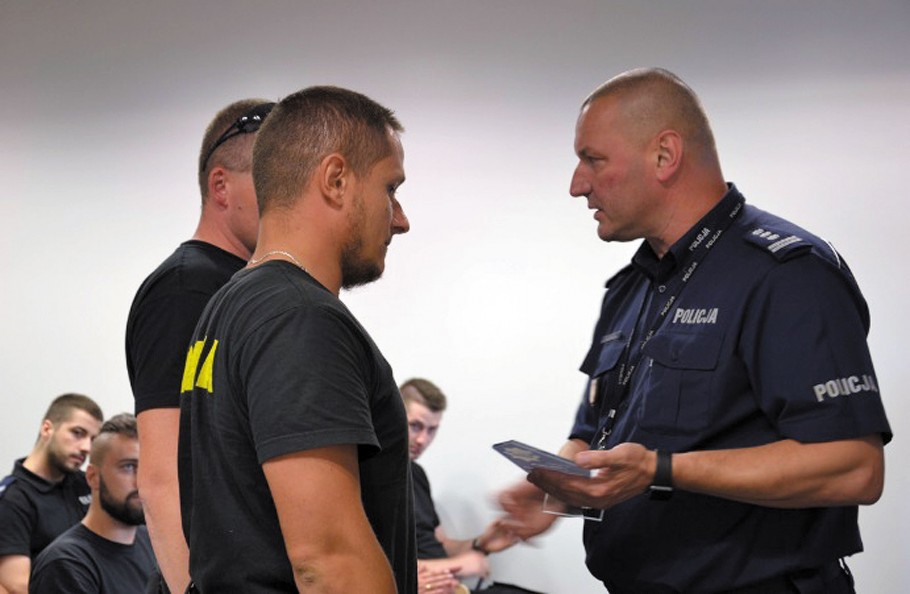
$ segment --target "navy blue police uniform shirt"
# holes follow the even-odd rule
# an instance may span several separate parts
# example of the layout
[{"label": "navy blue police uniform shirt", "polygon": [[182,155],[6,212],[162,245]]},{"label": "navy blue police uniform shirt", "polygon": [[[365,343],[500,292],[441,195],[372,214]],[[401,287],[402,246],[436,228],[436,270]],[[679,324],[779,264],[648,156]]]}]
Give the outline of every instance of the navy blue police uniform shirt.
[{"label": "navy blue police uniform shirt", "polygon": [[[880,434],[886,444],[891,437],[866,340],[869,327],[869,310],[847,265],[827,242],[780,218],[746,204],[692,270],[693,248],[710,239],[743,197],[731,183],[727,196],[659,260],[645,241],[628,265],[609,281],[590,350],[580,369],[590,378],[570,436],[605,449],[626,441],[673,452],[750,447],[785,439],[818,443]],[[602,522],[584,523],[588,568],[610,588],[643,592],[722,590],[821,565],[862,550],[854,506],[790,510],[772,509],[679,491],[668,501],[651,501],[645,493],[606,511]],[[677,296],[642,352],[625,390],[619,384],[630,363],[634,363],[642,339],[655,324],[671,293]],[[681,290],[672,289],[684,274],[691,274]]]},{"label": "navy blue police uniform shirt", "polygon": [[4,485],[0,492],[0,556],[13,555],[25,555],[33,558],[60,534],[79,522],[85,515],[91,500],[91,491],[81,470],[68,474],[58,483],[50,483],[23,467],[24,458],[16,461],[12,474],[2,481]]}]

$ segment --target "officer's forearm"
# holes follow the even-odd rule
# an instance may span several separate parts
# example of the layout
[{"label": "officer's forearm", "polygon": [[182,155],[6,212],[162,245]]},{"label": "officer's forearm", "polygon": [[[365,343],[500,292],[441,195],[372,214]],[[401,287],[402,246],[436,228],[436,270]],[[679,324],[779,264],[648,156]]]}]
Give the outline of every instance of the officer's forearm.
[{"label": "officer's forearm", "polygon": [[864,438],[805,444],[790,439],[752,448],[679,453],[673,455],[673,483],[675,488],[769,507],[790,508],[868,504],[874,503],[881,495],[884,479],[884,462],[882,442],[878,434]]}]

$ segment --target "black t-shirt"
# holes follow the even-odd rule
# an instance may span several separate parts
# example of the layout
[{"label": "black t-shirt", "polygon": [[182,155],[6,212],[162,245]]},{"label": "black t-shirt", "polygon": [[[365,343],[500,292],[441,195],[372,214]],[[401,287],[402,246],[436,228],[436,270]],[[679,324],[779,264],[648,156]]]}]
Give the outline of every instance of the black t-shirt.
[{"label": "black t-shirt", "polygon": [[133,545],[125,545],[108,540],[98,535],[79,523],[64,533],[43,551],[35,560],[29,584],[29,594],[137,594],[145,591],[149,580],[157,566],[146,528],[142,526],[137,529],[136,537]]},{"label": "black t-shirt", "polygon": [[33,558],[58,536],[83,518],[91,501],[91,492],[82,471],[67,474],[60,483],[51,483],[36,475],[22,466],[24,458],[15,462],[13,473],[2,482],[7,486],[0,491],[0,556],[13,555],[25,555]]},{"label": "black t-shirt", "polygon": [[359,448],[360,483],[364,510],[394,570],[399,592],[406,594],[416,589],[416,547],[414,539],[413,492],[410,478],[406,416],[391,369],[365,330],[335,296],[294,265],[276,260],[239,273],[213,297],[199,321],[182,386],[179,467],[182,515],[190,551],[190,575],[204,592],[225,592],[242,585],[245,592],[297,592],[273,501],[261,464],[277,456],[331,445],[356,444]]},{"label": "black t-shirt", "polygon": [[179,408],[179,387],[184,368],[186,350],[199,317],[210,297],[246,264],[244,260],[211,244],[196,240],[190,240],[180,245],[140,286],[130,309],[126,332],[126,353],[128,373],[134,396],[136,414],[152,408]]},{"label": "black t-shirt", "polygon": [[435,531],[440,524],[432,497],[430,485],[426,473],[418,463],[412,461],[411,466],[414,484],[416,529],[417,541],[417,551],[419,559],[435,559],[444,558],[448,556],[442,543],[436,538]]}]

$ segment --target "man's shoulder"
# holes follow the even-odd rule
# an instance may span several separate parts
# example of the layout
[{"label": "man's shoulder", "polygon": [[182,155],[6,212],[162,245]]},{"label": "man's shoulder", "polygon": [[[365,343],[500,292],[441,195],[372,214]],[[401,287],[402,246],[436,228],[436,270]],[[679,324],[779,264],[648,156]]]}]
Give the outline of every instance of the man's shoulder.
[{"label": "man's shoulder", "polygon": [[751,250],[755,250],[777,262],[785,262],[796,258],[813,256],[839,268],[844,267],[844,262],[831,243],[800,226],[781,217],[748,205],[742,219],[734,229],[742,243]]},{"label": "man's shoulder", "polygon": [[196,240],[190,240],[182,244],[155,269],[144,281],[137,293],[148,298],[160,293],[186,291],[199,291],[213,293],[245,265],[245,261],[237,256],[208,243]]},{"label": "man's shoulder", "polygon": [[92,537],[93,533],[80,522],[70,527],[58,536],[36,556],[33,565],[33,575],[42,572],[49,566],[61,561],[73,564],[88,566],[93,566],[96,555],[92,546]]},{"label": "man's shoulder", "polygon": [[0,501],[20,501],[23,497],[27,497],[33,493],[40,493],[47,490],[51,485],[39,477],[27,470],[23,465],[24,458],[16,461],[12,473],[0,480]]}]

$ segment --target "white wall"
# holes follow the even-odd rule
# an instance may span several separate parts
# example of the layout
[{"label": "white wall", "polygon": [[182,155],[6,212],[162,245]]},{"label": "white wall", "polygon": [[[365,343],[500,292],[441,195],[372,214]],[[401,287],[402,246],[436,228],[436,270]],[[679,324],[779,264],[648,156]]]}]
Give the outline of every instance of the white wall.
[{"label": "white wall", "polygon": [[[344,296],[384,350],[400,380],[419,374],[437,380],[453,400],[443,431],[425,459],[449,532],[471,537],[496,513],[488,497],[520,476],[488,446],[512,437],[555,450],[565,438],[583,380],[576,370],[593,329],[603,281],[627,260],[635,246],[602,244],[583,202],[568,197],[574,121],[579,102],[596,84],[629,67],[659,64],[677,72],[700,93],[714,124],[725,170],[752,202],[804,225],[835,242],[854,268],[873,313],[870,343],[896,439],[888,448],[888,479],[882,502],[860,512],[867,552],[851,561],[862,593],[899,594],[910,589],[907,494],[904,386],[910,382],[905,360],[903,229],[909,210],[902,182],[910,155],[910,5],[905,1],[749,0],[629,3],[616,0],[410,2],[288,2],[176,2],[0,0],[0,193],[6,224],[0,239],[0,466],[28,452],[48,400],[67,390],[93,395],[109,414],[132,408],[123,355],[124,321],[136,286],[192,230],[196,219],[195,158],[203,128],[218,107],[244,96],[280,97],[310,84],[338,84],[360,90],[395,109],[405,125],[407,182],[399,193],[413,230],[393,243],[384,280]],[[603,592],[584,569],[579,522],[567,521],[535,547],[519,547],[494,558],[495,577],[559,594]]]}]

